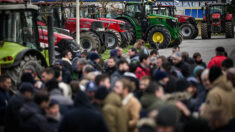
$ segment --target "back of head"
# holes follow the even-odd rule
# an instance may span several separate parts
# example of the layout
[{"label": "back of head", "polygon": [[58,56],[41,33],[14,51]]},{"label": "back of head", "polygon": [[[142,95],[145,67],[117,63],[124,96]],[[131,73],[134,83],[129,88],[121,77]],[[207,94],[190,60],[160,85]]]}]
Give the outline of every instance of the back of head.
[{"label": "back of head", "polygon": [[106,87],[102,86],[100,88],[99,86],[95,94],[95,98],[100,100],[104,100],[109,93],[108,89]]},{"label": "back of head", "polygon": [[49,93],[47,91],[43,90],[41,91],[36,92],[34,98],[34,102],[39,105],[43,102],[46,101],[46,102],[49,101]]},{"label": "back of head", "polygon": [[149,56],[145,54],[141,54],[139,57],[140,62],[143,62],[144,59],[145,61],[148,57]]},{"label": "back of head", "polygon": [[158,90],[160,87],[161,86],[157,83],[153,81],[151,81],[148,86],[145,92],[147,93],[151,93],[154,94],[156,90]]},{"label": "back of head", "polygon": [[224,47],[218,47],[214,50],[216,50],[216,55],[225,55],[225,51]]},{"label": "back of head", "polygon": [[222,61],[221,66],[227,69],[228,69],[234,66],[233,60],[229,58],[226,58],[226,59]]},{"label": "back of head", "polygon": [[128,88],[128,92],[130,93],[134,91],[135,89],[135,83],[125,78],[122,78],[119,80],[118,81],[122,82],[123,86],[123,88]]},{"label": "back of head", "polygon": [[81,107],[92,108],[92,105],[91,105],[88,97],[84,92],[80,91],[79,90],[74,100],[74,106],[77,107]]},{"label": "back of head", "polygon": [[19,91],[23,94],[25,92],[29,92],[34,93],[34,87],[32,83],[27,82],[23,82],[23,84],[22,82],[19,88]]},{"label": "back of head", "polygon": [[221,69],[217,66],[212,66],[209,72],[209,81],[212,83],[219,77],[223,74],[222,73]]},{"label": "back of head", "polygon": [[123,58],[121,58],[117,63],[118,68],[120,65],[125,63],[128,64],[127,60]]},{"label": "back of head", "polygon": [[86,64],[83,68],[83,72],[89,73],[94,71],[96,69],[92,68],[94,67],[89,64]]},{"label": "back of head", "polygon": [[35,81],[31,73],[23,73],[21,77],[21,82],[28,82],[32,84],[36,83],[35,82]]},{"label": "back of head", "polygon": [[51,79],[53,80],[49,80],[46,84],[46,87],[48,91],[49,92],[50,92],[55,89],[59,89],[58,83],[56,79]]},{"label": "back of head", "polygon": [[190,85],[190,83],[185,79],[178,79],[176,82],[176,87],[175,92],[184,92]]},{"label": "back of head", "polygon": [[137,69],[138,65],[137,63],[130,63],[129,66],[129,72],[135,73],[136,69]]}]

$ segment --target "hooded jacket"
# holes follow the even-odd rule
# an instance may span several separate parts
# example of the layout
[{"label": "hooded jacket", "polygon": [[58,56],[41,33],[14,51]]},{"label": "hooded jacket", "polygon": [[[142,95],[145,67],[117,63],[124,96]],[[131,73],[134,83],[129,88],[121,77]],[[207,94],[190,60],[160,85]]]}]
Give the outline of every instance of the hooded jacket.
[{"label": "hooded jacket", "polygon": [[146,93],[148,92],[144,93],[144,95],[142,96],[140,101],[142,105],[142,111],[145,112],[149,112],[153,110],[155,110],[159,108],[163,105],[163,101],[155,96],[153,93]]},{"label": "hooded jacket", "polygon": [[108,132],[107,126],[106,125],[100,113],[97,112],[91,105],[87,96],[84,92],[80,91],[79,91],[76,96],[74,102],[74,108],[66,115],[65,116],[61,123],[59,127],[59,132],[101,132]]},{"label": "hooded jacket", "polygon": [[106,97],[104,101],[104,105],[102,109],[102,113],[105,120],[107,124],[110,131],[111,132],[127,132],[128,130],[128,116],[127,112],[123,106],[122,104],[121,97],[118,95],[112,92]]},{"label": "hooded jacket", "polygon": [[210,111],[214,109],[215,108],[223,108],[224,111],[225,109],[225,112],[230,119],[235,118],[235,103],[234,99],[235,95],[235,91],[231,82],[229,81],[227,81],[226,76],[222,75],[216,79],[212,84],[212,88],[209,92],[206,99],[205,106],[202,112],[202,116],[206,118],[208,118]]}]

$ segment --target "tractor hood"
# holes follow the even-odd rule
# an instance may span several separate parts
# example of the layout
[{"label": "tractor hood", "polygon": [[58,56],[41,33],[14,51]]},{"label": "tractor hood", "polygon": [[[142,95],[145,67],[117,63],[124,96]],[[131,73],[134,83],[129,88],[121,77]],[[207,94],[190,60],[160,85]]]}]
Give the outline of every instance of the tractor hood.
[{"label": "tractor hood", "polygon": [[175,15],[176,18],[181,19],[186,19],[186,20],[190,18],[192,16],[182,15]]},{"label": "tractor hood", "polygon": [[159,18],[166,19],[179,20],[175,17],[174,17],[163,15],[154,15],[152,14],[147,17],[149,18]]},{"label": "tractor hood", "polygon": [[105,23],[105,22],[109,22],[107,23],[113,22],[114,23],[115,22],[121,24],[125,24],[125,22],[121,20],[112,19],[104,18],[100,18],[97,20],[99,20]]}]

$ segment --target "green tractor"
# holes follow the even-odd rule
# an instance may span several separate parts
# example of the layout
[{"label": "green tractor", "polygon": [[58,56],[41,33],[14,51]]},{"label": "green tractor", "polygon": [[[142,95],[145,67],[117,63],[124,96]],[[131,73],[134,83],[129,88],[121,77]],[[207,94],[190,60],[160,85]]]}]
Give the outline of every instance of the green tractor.
[{"label": "green tractor", "polygon": [[131,34],[133,39],[131,42],[131,44],[135,43],[136,39],[143,39],[147,41],[153,48],[165,48],[169,46],[178,45],[182,42],[182,36],[180,32],[179,23],[177,18],[169,16],[153,14],[153,10],[154,3],[150,2],[127,2],[126,4],[125,2],[125,7],[124,12],[120,14],[117,18],[126,22],[127,28]]},{"label": "green tractor", "polygon": [[[16,86],[20,83],[20,79],[23,72],[25,68],[30,67],[34,67],[36,71],[40,74],[45,67],[52,63],[54,51],[50,48],[54,48],[53,43],[53,34],[52,27],[48,29],[48,38],[49,44],[40,43],[39,38],[39,34],[38,30],[37,21],[38,7],[34,5],[26,4],[12,4],[6,3],[2,4],[0,3],[0,44],[0,66],[2,74],[6,74],[10,76],[13,82],[13,90],[16,90]],[[48,24],[51,25],[53,24]]]}]

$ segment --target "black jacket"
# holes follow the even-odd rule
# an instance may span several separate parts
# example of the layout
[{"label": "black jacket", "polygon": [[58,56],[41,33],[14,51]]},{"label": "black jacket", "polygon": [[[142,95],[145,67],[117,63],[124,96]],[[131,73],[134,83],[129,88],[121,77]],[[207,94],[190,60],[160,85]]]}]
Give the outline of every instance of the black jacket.
[{"label": "black jacket", "polygon": [[24,104],[20,110],[20,126],[18,131],[25,132],[49,132],[49,128],[47,120],[44,114],[44,112],[40,107],[40,106],[31,101],[32,102],[26,102],[28,103]]},{"label": "black jacket", "polygon": [[179,63],[175,65],[183,75],[185,78],[189,77],[191,74],[191,70],[189,69],[191,69],[189,64],[183,61],[180,61]]},{"label": "black jacket", "polygon": [[90,103],[88,98],[85,93],[84,93],[81,91],[79,91],[74,101],[74,107],[63,119],[59,127],[59,132],[101,132],[108,132],[107,126],[106,125],[100,113],[99,113],[94,109]]},{"label": "black jacket", "polygon": [[8,101],[10,97],[9,92],[4,90],[1,88],[0,89],[0,125],[4,125],[5,123],[5,121],[6,109],[8,105]]}]

